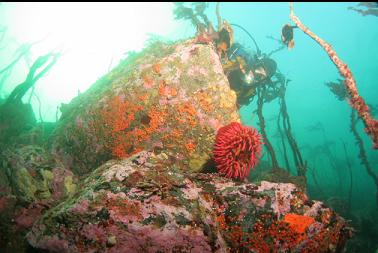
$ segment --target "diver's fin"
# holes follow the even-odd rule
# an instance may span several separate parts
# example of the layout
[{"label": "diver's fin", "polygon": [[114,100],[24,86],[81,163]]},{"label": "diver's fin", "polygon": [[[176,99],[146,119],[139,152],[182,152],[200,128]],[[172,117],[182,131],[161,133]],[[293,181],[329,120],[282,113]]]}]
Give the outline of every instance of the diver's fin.
[{"label": "diver's fin", "polygon": [[289,50],[293,48],[294,46],[294,40],[290,40],[288,43],[288,48]]}]

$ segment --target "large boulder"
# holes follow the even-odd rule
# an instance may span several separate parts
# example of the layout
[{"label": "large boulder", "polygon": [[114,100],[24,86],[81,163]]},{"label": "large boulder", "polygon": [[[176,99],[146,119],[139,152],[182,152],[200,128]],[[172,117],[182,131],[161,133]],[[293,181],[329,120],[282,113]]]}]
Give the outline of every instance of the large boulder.
[{"label": "large boulder", "polygon": [[95,168],[111,158],[125,158],[146,149],[153,149],[156,153],[163,150],[166,154],[170,153],[177,161],[177,166],[187,170],[194,171],[199,170],[210,158],[214,142],[214,136],[218,128],[231,122],[240,120],[236,104],[236,93],[230,89],[227,78],[224,74],[219,57],[211,44],[197,44],[192,40],[171,45],[160,43],[155,43],[141,53],[132,55],[112,71],[101,79],[86,92],[76,98],[68,105],[62,108],[62,117],[52,140],[52,150],[62,158],[66,166],[79,174],[87,173],[90,168]]},{"label": "large boulder", "polygon": [[29,242],[33,247],[51,252],[182,252],[338,252],[351,234],[344,219],[318,201],[311,201],[295,185],[288,183],[271,183],[264,180],[259,184],[236,182],[216,174],[190,173],[183,173],[181,169],[175,169],[174,164],[161,155],[157,155],[152,152],[144,151],[125,160],[111,160],[92,172],[82,184],[78,194],[45,213],[41,219],[36,222],[27,236]]}]

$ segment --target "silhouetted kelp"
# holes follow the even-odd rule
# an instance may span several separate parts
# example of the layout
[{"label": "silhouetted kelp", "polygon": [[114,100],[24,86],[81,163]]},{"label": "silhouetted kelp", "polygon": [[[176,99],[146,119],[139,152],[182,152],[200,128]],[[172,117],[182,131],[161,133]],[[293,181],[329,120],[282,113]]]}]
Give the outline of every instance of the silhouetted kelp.
[{"label": "silhouetted kelp", "polygon": [[[350,116],[350,127],[351,131],[354,136],[359,150],[359,154],[358,156],[366,170],[368,174],[373,180],[377,188],[376,193],[376,197],[377,209],[378,207],[378,176],[372,168],[368,160],[365,149],[363,140],[360,135],[357,129],[357,125],[358,119],[356,118],[356,114],[354,110],[352,110]],[[327,82],[326,84],[339,101],[341,101],[349,99],[349,96],[345,89],[341,79],[336,82]],[[372,115],[376,115],[376,105],[370,105]]]},{"label": "silhouetted kelp", "polygon": [[331,90],[331,91],[339,101],[343,101],[345,99],[349,97],[349,95],[346,89],[342,79],[337,79],[337,82],[328,82],[324,84],[329,87]]},{"label": "silhouetted kelp", "polygon": [[358,8],[354,7],[348,7],[349,10],[352,10],[362,15],[363,16],[371,15],[374,16],[378,16],[378,3],[376,2],[360,2],[359,1]]},{"label": "silhouetted kelp", "polygon": [[[24,82],[16,86],[0,107],[0,124],[2,131],[0,134],[0,143],[6,143],[13,137],[17,136],[27,129],[31,129],[36,123],[35,116],[30,104],[23,104],[22,99],[29,89],[33,87],[40,78],[45,75],[56,62],[60,54],[58,53],[48,53],[48,54],[38,57],[31,66],[28,74]],[[29,52],[30,48],[26,51],[22,51],[21,56]],[[17,58],[12,62],[17,63],[19,59]],[[11,69],[12,68],[12,64],[7,66]]]}]

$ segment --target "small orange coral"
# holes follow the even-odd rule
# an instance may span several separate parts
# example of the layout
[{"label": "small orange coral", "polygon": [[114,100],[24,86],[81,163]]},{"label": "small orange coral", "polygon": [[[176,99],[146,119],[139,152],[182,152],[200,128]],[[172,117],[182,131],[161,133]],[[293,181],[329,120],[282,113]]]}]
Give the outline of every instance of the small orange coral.
[{"label": "small orange coral", "polygon": [[152,87],[154,84],[153,80],[149,77],[147,76],[143,76],[143,84],[144,88],[148,88],[147,89]]},{"label": "small orange coral", "polygon": [[[103,122],[104,129],[102,130],[108,143],[107,142],[106,146],[111,149],[113,156],[118,158],[122,158],[126,157],[130,155],[135,151],[137,147],[133,144],[131,140],[135,139],[134,133],[130,128],[135,121],[137,113],[143,109],[143,106],[133,103],[128,100],[125,95],[117,95],[119,96],[112,97],[108,103],[108,105],[102,109],[100,114],[102,117],[101,121]],[[135,132],[140,135],[135,137],[144,138],[145,134],[140,132]]]},{"label": "small orange coral", "polygon": [[177,89],[175,87],[171,87],[170,91],[170,95],[172,96],[176,96],[177,94]]},{"label": "small orange coral", "polygon": [[176,88],[172,87],[169,87],[164,80],[161,80],[159,84],[159,95],[162,96],[175,96],[177,95],[177,91]]},{"label": "small orange coral", "polygon": [[159,84],[159,95],[162,96],[168,96],[169,94],[169,89],[166,85],[165,81],[163,80],[161,80]]},{"label": "small orange coral", "polygon": [[197,125],[197,121],[196,116],[197,112],[194,106],[188,101],[183,104],[177,106],[177,109],[178,113],[176,117],[176,120],[181,124],[188,124],[192,127],[194,127]]},{"label": "small orange coral", "polygon": [[220,215],[216,217],[216,220],[219,225],[221,229],[221,230],[225,230],[228,229],[228,225],[227,225],[225,220],[225,216],[223,213],[221,214]]},{"label": "small orange coral", "polygon": [[162,73],[161,72],[161,65],[158,63],[154,64],[152,67],[154,72],[158,74]]},{"label": "small orange coral", "polygon": [[300,215],[292,213],[287,213],[282,220],[289,224],[292,229],[298,233],[304,233],[308,227],[314,223],[315,222],[314,218],[308,216]]},{"label": "small orange coral", "polygon": [[139,94],[138,98],[140,101],[144,101],[148,100],[149,95],[147,92],[146,94],[140,95]]},{"label": "small orange coral", "polygon": [[212,105],[211,104],[211,98],[210,98],[208,93],[207,93],[202,90],[201,90],[195,94],[196,99],[198,102],[201,108],[202,109],[207,113],[209,113],[213,111],[214,110]]},{"label": "small orange coral", "polygon": [[181,138],[183,134],[179,129],[173,129],[171,133],[172,137],[177,138]]},{"label": "small orange coral", "polygon": [[191,141],[189,141],[189,142],[185,144],[185,146],[188,152],[191,153],[195,150],[196,145]]},{"label": "small orange coral", "polygon": [[154,107],[151,107],[148,113],[149,121],[149,127],[145,130],[150,134],[151,134],[155,131],[156,131],[158,127],[163,125],[166,119],[168,114],[163,110],[153,106]]},{"label": "small orange coral", "polygon": [[112,155],[119,158],[125,157],[127,156],[127,152],[126,154],[124,147],[121,145],[115,145],[117,146],[113,147],[112,151]]}]

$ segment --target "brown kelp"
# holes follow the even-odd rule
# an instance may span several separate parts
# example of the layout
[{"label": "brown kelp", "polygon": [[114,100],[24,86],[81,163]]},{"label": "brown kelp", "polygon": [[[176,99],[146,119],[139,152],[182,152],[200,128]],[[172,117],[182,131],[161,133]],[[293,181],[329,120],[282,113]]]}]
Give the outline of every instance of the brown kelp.
[{"label": "brown kelp", "polygon": [[[0,142],[6,143],[11,138],[18,135],[27,128],[31,128],[36,122],[30,103],[25,105],[22,101],[22,99],[29,89],[33,87],[39,79],[45,75],[52,67],[56,62],[60,55],[59,53],[50,53],[38,57],[31,66],[28,74],[25,80],[14,88],[10,94],[0,106],[0,124],[2,131],[0,134]],[[18,57],[13,62],[17,62]],[[23,52],[28,52],[28,50]]]},{"label": "brown kelp", "polygon": [[378,16],[378,3],[376,2],[359,2],[357,6],[358,7],[348,7],[349,10],[352,10],[362,15],[362,16],[366,16],[370,15],[374,16]]}]

